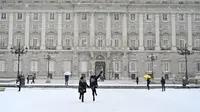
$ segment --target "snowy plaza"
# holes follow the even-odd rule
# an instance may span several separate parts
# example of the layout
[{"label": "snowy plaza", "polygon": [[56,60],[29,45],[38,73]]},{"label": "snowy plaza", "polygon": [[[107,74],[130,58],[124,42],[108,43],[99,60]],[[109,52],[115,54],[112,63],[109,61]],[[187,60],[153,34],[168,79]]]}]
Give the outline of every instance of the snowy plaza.
[{"label": "snowy plaza", "polygon": [[198,106],[199,102],[200,94],[200,89],[167,89],[164,93],[159,89],[145,90],[147,89],[98,89],[98,95],[95,102],[92,101],[91,89],[87,89],[87,93],[85,95],[85,101],[83,104],[78,98],[78,89],[61,89],[39,88],[23,88],[21,92],[17,92],[17,88],[6,88],[5,92],[0,92],[0,98],[1,112],[200,112],[200,107]]}]

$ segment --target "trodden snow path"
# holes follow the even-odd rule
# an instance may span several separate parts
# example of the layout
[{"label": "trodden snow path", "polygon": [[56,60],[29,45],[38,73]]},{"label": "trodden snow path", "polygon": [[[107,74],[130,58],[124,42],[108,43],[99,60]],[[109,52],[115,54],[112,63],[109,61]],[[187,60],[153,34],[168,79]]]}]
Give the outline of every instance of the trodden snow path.
[{"label": "trodden snow path", "polygon": [[6,88],[5,92],[0,92],[0,108],[1,112],[200,112],[199,100],[200,98],[200,89],[169,89],[165,92],[163,92],[159,89],[148,90],[142,89],[143,90],[137,89],[98,89],[98,95],[95,102],[92,101],[91,90],[87,88],[87,92],[85,95],[85,101],[83,104],[78,98],[78,94],[77,89],[40,89],[22,88],[22,92],[17,92],[17,88]]}]

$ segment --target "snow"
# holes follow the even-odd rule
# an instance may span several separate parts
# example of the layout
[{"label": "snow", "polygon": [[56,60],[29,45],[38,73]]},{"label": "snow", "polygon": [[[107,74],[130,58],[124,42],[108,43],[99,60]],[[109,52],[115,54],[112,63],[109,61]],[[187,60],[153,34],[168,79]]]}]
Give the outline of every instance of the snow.
[{"label": "snow", "polygon": [[87,92],[85,95],[85,101],[83,104],[78,98],[78,94],[77,89],[45,89],[39,88],[35,89],[27,88],[22,88],[22,92],[18,92],[16,88],[6,88],[5,92],[0,92],[0,106],[1,112],[200,112],[199,100],[200,96],[200,89],[169,89],[165,92],[163,92],[159,89],[148,90],[142,89],[113,89],[115,90],[109,89],[98,89],[98,95],[95,102],[92,101],[91,90],[87,88]]}]

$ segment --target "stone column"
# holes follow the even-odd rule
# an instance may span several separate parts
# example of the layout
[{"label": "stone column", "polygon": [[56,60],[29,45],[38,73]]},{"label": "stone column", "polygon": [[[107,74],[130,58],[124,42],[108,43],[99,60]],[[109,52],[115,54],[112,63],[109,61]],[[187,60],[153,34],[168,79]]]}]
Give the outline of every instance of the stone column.
[{"label": "stone column", "polygon": [[78,41],[79,33],[79,29],[78,26],[79,28],[78,23],[78,14],[76,12],[74,15],[74,46],[77,47],[78,47]]},{"label": "stone column", "polygon": [[42,28],[41,41],[41,49],[44,50],[45,50],[45,41],[46,33],[45,35],[46,31],[45,32],[46,28],[46,13],[42,13]]},{"label": "stone column", "polygon": [[9,33],[8,44],[8,48],[6,49],[10,49],[13,45],[12,46],[13,42],[13,13],[10,13],[9,16]]},{"label": "stone column", "polygon": [[110,13],[108,13],[107,18],[106,32],[106,46],[110,46],[111,44],[111,22]]},{"label": "stone column", "polygon": [[155,50],[160,50],[160,33],[159,20],[159,14],[156,14],[155,17],[155,31],[156,41]]},{"label": "stone column", "polygon": [[139,16],[139,50],[141,51],[142,50],[143,51],[144,49],[143,40],[144,42],[143,38],[144,34],[143,33],[143,17],[144,19],[143,15],[144,17],[143,13],[140,13]]},{"label": "stone column", "polygon": [[25,24],[25,46],[29,48],[29,37],[30,33],[29,35],[29,30],[30,24],[29,26],[30,21],[30,17],[29,12],[26,13]]},{"label": "stone column", "polygon": [[193,41],[192,36],[192,19],[191,14],[188,14],[188,49],[191,50],[192,50],[192,39]]},{"label": "stone column", "polygon": [[123,47],[126,48],[127,46],[127,15],[128,14],[124,13],[123,20]]},{"label": "stone column", "polygon": [[61,50],[62,48],[62,13],[58,13],[58,35],[57,46],[57,50]]},{"label": "stone column", "polygon": [[176,26],[175,22],[176,24],[175,14],[173,14],[171,15],[172,23],[172,50],[175,51],[176,51]]},{"label": "stone column", "polygon": [[94,17],[94,13],[91,13],[90,26],[90,46],[94,46],[95,30]]}]

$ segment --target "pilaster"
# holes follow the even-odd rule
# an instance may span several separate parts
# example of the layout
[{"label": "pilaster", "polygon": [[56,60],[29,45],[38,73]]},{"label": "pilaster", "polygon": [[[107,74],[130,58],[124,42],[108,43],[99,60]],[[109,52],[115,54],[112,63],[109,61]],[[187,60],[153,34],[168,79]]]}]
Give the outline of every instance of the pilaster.
[{"label": "pilaster", "polygon": [[9,16],[9,34],[8,43],[8,47],[7,47],[9,50],[12,46],[13,42],[13,13],[10,13]]},{"label": "pilaster", "polygon": [[29,48],[29,30],[30,24],[29,26],[30,22],[30,14],[28,13],[26,13],[25,20],[25,46]]},{"label": "pilaster", "polygon": [[46,31],[46,13],[42,13],[42,28],[41,41],[41,48],[39,49],[45,50],[45,41],[46,33],[45,35]]},{"label": "pilaster", "polygon": [[106,33],[106,46],[110,46],[111,44],[111,21],[110,14],[109,12],[107,16],[107,20]]},{"label": "pilaster", "polygon": [[140,51],[144,51],[144,47],[143,42],[144,41],[143,38],[144,34],[143,29],[143,23],[144,17],[143,13],[140,13],[139,16],[139,49]]},{"label": "pilaster", "polygon": [[79,34],[78,21],[78,14],[76,12],[74,15],[74,46],[78,46],[78,40]]},{"label": "pilaster", "polygon": [[178,50],[176,48],[176,23],[175,14],[173,14],[171,15],[172,23],[172,50],[174,51]]},{"label": "pilaster", "polygon": [[62,48],[62,13],[58,13],[58,39],[57,43],[58,41],[57,46],[57,50],[61,50]]},{"label": "pilaster", "polygon": [[191,14],[188,14],[188,49],[191,50],[192,50],[192,19]]},{"label": "pilaster", "polygon": [[127,15],[128,14],[124,13],[123,20],[123,47],[126,48],[127,46]]},{"label": "pilaster", "polygon": [[155,17],[155,31],[156,41],[155,50],[160,50],[160,33],[159,20],[159,14],[156,14]]},{"label": "pilaster", "polygon": [[95,30],[94,17],[94,13],[91,13],[90,26],[90,46],[94,46]]}]

